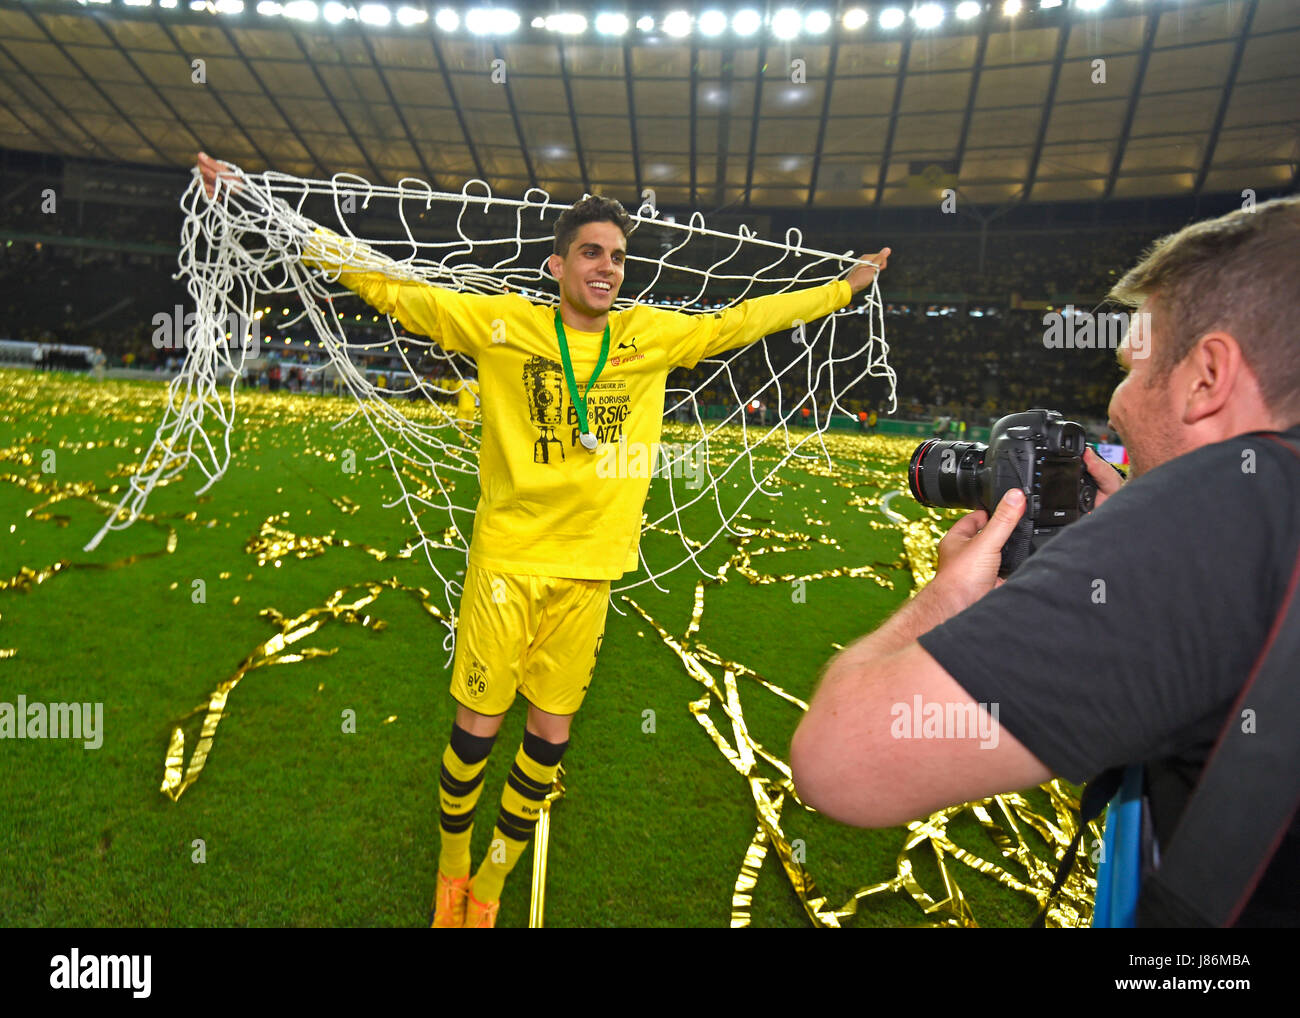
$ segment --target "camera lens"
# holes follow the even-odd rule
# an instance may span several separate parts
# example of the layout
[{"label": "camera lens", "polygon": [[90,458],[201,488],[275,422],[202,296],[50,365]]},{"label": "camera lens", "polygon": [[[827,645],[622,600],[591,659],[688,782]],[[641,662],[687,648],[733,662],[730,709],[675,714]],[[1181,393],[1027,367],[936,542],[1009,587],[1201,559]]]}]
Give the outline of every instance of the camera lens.
[{"label": "camera lens", "polygon": [[931,439],[919,446],[912,456],[908,470],[909,487],[914,498],[923,505],[941,508],[961,508],[976,509],[981,507],[979,473],[987,447],[981,443],[946,441]]}]

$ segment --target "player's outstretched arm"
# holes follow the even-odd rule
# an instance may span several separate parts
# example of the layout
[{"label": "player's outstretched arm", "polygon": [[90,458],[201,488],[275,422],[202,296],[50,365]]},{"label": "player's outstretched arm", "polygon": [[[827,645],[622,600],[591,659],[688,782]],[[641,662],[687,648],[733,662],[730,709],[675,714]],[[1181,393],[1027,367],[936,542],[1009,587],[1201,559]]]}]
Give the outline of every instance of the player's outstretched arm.
[{"label": "player's outstretched arm", "polygon": [[675,364],[690,367],[701,359],[756,342],[764,337],[790,328],[798,322],[809,323],[845,307],[857,293],[871,286],[879,272],[885,268],[891,249],[885,248],[874,254],[866,256],[842,279],[823,285],[749,299],[716,314],[695,316],[677,351]]},{"label": "player's outstretched arm", "polygon": [[300,260],[305,266],[322,271],[328,281],[336,281],[351,290],[377,311],[395,318],[410,332],[429,337],[447,350],[471,352],[475,345],[474,336],[492,331],[480,321],[486,310],[479,306],[492,298],[477,297],[435,286],[424,281],[401,278],[405,273],[397,263],[355,238],[342,236],[322,227],[303,237]]},{"label": "player's outstretched arm", "polygon": [[[303,238],[303,246],[300,260],[311,267],[338,274],[357,275],[383,270],[394,263],[358,240],[342,237],[296,214],[303,225],[312,227],[311,232]],[[242,186],[238,183],[240,175],[233,165],[215,159],[200,151],[197,157],[197,165],[208,199],[225,198],[229,193],[243,191]],[[356,289],[347,280],[341,279],[343,285]]]},{"label": "player's outstretched arm", "polygon": [[[353,237],[345,237],[315,224],[286,205],[282,207],[303,230],[291,249],[305,266],[318,270],[354,292],[379,312],[395,317],[408,331],[431,338],[445,349],[470,353],[476,346],[475,337],[492,332],[479,321],[485,309],[478,307],[486,298],[463,294],[407,278],[398,263]],[[229,193],[243,190],[237,169],[200,151],[196,163],[209,199],[224,199]]]},{"label": "player's outstretched arm", "polygon": [[855,268],[848,273],[846,279],[854,296],[871,286],[880,271],[884,270],[887,265],[888,258],[892,252],[892,248],[886,247],[874,254],[864,256]]}]

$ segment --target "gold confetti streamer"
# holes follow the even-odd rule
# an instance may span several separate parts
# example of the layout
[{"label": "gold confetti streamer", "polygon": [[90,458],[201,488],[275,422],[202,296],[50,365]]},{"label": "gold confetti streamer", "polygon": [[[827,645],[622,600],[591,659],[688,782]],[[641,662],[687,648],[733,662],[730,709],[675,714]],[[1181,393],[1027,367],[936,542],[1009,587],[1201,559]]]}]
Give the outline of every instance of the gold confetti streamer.
[{"label": "gold confetti streamer", "polygon": [[[335,655],[337,648],[303,648],[296,653],[287,653],[288,648],[316,632],[328,622],[340,622],[382,631],[387,622],[369,614],[359,615],[360,610],[374,604],[385,588],[416,594],[424,610],[441,621],[444,615],[433,602],[433,595],[427,588],[406,585],[392,579],[356,584],[333,592],[322,606],[311,608],[290,619],[273,608],[264,609],[259,613],[280,631],[257,646],[240,663],[233,674],[218,684],[203,702],[173,724],[164,767],[164,776],[160,791],[175,802],[198,779],[206,764],[229,698],[238,684],[248,673],[265,666],[296,663],[318,657]],[[201,713],[205,717],[188,765],[182,770],[186,742],[182,724]],[[366,592],[349,601],[344,600],[359,590]],[[396,716],[391,716],[380,723],[386,724],[396,720]]]}]

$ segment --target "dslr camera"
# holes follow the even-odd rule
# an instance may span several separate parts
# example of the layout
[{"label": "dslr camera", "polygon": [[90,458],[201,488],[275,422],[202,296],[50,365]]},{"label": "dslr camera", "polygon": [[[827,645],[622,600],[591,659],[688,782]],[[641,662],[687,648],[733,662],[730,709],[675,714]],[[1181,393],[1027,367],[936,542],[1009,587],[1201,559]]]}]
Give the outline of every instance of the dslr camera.
[{"label": "dslr camera", "polygon": [[1035,551],[1064,527],[1094,509],[1097,485],[1082,463],[1087,434],[1079,424],[1064,420],[1058,410],[1034,409],[1005,416],[992,425],[988,444],[931,439],[918,446],[907,469],[911,495],[923,505],[941,508],[985,509],[990,514],[1008,490],[1019,487],[1027,496],[1026,510],[1003,549],[999,577],[1007,577]]}]

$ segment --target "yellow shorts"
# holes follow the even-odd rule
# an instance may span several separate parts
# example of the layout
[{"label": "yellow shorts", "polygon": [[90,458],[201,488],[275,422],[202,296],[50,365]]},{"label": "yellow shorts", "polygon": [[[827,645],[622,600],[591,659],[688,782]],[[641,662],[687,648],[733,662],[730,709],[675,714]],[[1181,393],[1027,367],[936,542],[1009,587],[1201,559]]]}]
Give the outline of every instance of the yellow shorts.
[{"label": "yellow shorts", "polygon": [[457,631],[455,658],[450,692],[459,703],[480,714],[497,715],[506,712],[518,692],[539,709],[558,716],[576,713],[591,682],[604,632],[611,582],[502,573],[468,564]]}]

